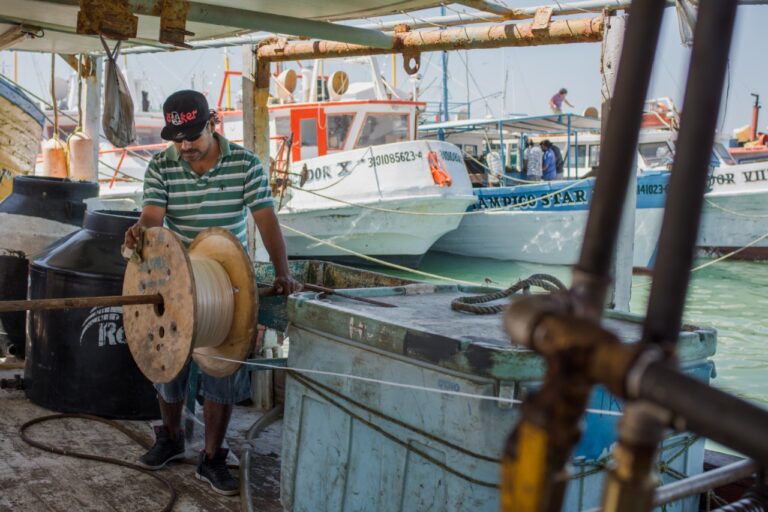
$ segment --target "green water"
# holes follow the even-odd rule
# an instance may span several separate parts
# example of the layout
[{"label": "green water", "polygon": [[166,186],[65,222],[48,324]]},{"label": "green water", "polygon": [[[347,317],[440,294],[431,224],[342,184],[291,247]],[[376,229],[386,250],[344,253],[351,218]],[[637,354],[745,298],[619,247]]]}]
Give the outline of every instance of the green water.
[{"label": "green water", "polygon": [[[768,336],[768,263],[725,261],[694,272],[690,287],[684,321],[697,325],[714,327],[718,332],[718,349],[714,358],[717,374],[712,384],[763,406],[768,406],[768,350],[764,349]],[[463,257],[437,253],[427,253],[419,270],[458,279],[481,283],[486,279],[492,280],[495,286],[507,286],[534,273],[549,273],[562,279],[566,284],[570,283],[570,267],[513,262],[505,262],[489,259]],[[630,307],[632,312],[644,314],[649,292],[649,277],[635,276]],[[403,272],[385,272],[406,276]]]}]

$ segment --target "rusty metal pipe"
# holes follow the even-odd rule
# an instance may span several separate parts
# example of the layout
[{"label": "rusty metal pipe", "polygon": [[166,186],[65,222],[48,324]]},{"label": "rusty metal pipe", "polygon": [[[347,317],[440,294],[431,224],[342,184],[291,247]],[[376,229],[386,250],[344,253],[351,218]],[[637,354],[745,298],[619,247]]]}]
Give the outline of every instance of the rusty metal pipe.
[{"label": "rusty metal pipe", "polygon": [[157,293],[153,295],[109,296],[59,298],[5,301],[0,302],[0,312],[28,311],[66,309],[89,308],[93,307],[106,306],[138,305],[147,304],[163,304],[163,297]]},{"label": "rusty metal pipe", "polygon": [[666,4],[665,0],[633,1],[620,59],[611,111],[606,123],[607,131],[601,151],[600,163],[579,261],[574,272],[574,282],[579,274],[588,282],[582,297],[574,296],[577,309],[587,316],[597,316],[601,314],[610,277],[611,262],[613,257],[630,175],[633,171],[634,149],[637,144],[644,103],[649,82],[663,14]]},{"label": "rusty metal pipe", "polygon": [[659,242],[659,250],[653,274],[653,280],[643,332],[643,341],[656,344],[666,344],[673,347],[678,337],[694,255],[714,139],[737,7],[737,0],[702,0],[694,33],[694,41],[679,132],[676,144],[677,148],[672,169]]},{"label": "rusty metal pipe", "polygon": [[768,410],[727,393],[686,375],[668,363],[658,361],[649,363],[634,380],[635,384],[629,383],[628,395],[630,399],[637,398],[649,401],[673,413],[672,425],[679,431],[690,431],[735,450],[755,460],[762,466],[768,467],[768,440],[765,427],[768,423]]},{"label": "rusty metal pipe", "polygon": [[596,17],[570,20],[553,21],[546,30],[534,31],[531,24],[506,24],[408,32],[392,34],[395,39],[394,48],[376,48],[360,45],[327,41],[304,41],[265,45],[258,49],[258,57],[272,62],[308,59],[361,56],[399,53],[491,48],[514,46],[529,46],[574,43],[590,43],[602,41],[604,19],[601,15]]}]

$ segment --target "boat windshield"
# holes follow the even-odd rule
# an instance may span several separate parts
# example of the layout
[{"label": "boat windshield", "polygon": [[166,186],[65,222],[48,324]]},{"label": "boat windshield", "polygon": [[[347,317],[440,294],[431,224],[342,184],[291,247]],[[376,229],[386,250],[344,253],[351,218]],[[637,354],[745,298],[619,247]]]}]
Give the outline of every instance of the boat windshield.
[{"label": "boat windshield", "polygon": [[639,144],[639,153],[646,167],[652,168],[659,167],[665,167],[669,165],[673,162],[673,149],[667,141],[661,141],[657,142],[645,142]]},{"label": "boat windshield", "polygon": [[717,161],[729,166],[738,165],[734,159],[722,143],[715,142],[713,149],[713,160]]},{"label": "boat windshield", "polygon": [[375,114],[367,114],[363,126],[362,132],[356,145],[357,148],[406,141],[410,139],[409,126],[409,114],[373,113]]}]

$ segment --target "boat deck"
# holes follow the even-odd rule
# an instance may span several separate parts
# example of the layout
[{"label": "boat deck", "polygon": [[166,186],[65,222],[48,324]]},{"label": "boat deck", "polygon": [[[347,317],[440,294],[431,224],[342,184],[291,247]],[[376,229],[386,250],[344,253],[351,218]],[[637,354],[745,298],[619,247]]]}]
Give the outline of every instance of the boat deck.
[{"label": "boat deck", "polygon": [[[19,434],[19,429],[25,422],[52,412],[29,402],[22,390],[0,389],[0,511],[22,510],[26,512],[43,511],[69,512],[73,510],[98,512],[137,511],[161,511],[170,494],[159,481],[140,472],[114,465],[69,457],[43,451],[24,443]],[[31,438],[47,444],[80,452],[96,454],[132,462],[144,452],[143,448],[117,430],[103,424],[79,419],[63,419],[31,426],[27,431]],[[202,445],[202,427],[196,425],[187,447],[187,459],[181,463],[171,464],[159,473],[168,479],[176,490],[178,497],[172,511],[240,511],[240,498],[221,496],[212,491],[208,485],[194,478],[195,455]],[[283,510],[279,502],[280,459],[282,422],[276,422],[261,433],[256,441],[252,441],[253,453],[250,479],[254,510],[275,512]],[[260,414],[248,407],[235,407],[227,439],[233,452],[240,453],[245,444],[245,433]],[[153,436],[150,421],[118,421],[123,425],[152,443]],[[23,373],[22,369],[0,369],[0,378],[13,379],[15,374]],[[232,464],[238,462],[230,455]]]}]

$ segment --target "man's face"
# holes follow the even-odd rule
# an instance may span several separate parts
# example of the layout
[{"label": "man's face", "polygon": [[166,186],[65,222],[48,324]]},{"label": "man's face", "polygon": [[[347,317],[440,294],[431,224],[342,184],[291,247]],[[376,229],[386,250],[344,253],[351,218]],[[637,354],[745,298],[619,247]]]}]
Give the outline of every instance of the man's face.
[{"label": "man's face", "polygon": [[188,162],[195,162],[200,160],[206,156],[210,150],[213,143],[215,143],[211,127],[211,123],[208,123],[199,137],[194,140],[184,140],[180,142],[173,142],[182,159]]}]

